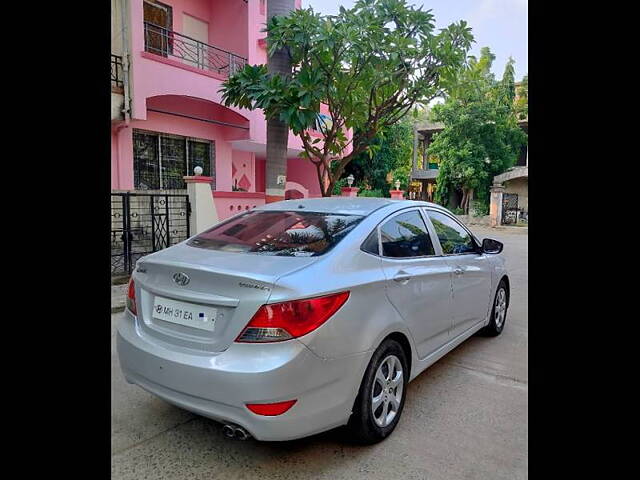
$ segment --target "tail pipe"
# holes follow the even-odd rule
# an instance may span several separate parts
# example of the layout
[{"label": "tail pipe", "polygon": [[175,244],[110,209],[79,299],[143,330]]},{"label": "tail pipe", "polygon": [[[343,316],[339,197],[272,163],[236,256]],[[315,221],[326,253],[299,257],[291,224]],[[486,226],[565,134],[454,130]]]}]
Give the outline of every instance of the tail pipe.
[{"label": "tail pipe", "polygon": [[229,439],[233,439],[233,438],[244,441],[250,438],[251,436],[244,428],[237,425],[231,424],[225,424],[222,429],[222,432],[225,437]]}]

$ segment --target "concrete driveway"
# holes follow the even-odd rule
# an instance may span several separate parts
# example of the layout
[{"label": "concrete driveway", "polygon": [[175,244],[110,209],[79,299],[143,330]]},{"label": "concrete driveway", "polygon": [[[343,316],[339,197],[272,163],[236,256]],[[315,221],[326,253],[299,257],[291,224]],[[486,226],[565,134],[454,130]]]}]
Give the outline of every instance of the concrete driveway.
[{"label": "concrete driveway", "polygon": [[527,479],[528,427],[528,338],[527,295],[528,236],[525,230],[514,227],[509,229],[472,228],[480,238],[488,236],[503,241],[511,275],[512,295],[505,330],[498,338],[473,337],[425,371],[409,385],[406,404],[399,424],[391,437],[379,444],[367,447],[356,446],[343,441],[344,433],[339,429],[297,441],[267,443],[250,440],[243,442],[226,440],[221,433],[222,425],[172,406],[125,382],[120,371],[115,350],[115,325],[121,314],[112,314],[112,478],[117,479],[301,479],[444,479]]}]

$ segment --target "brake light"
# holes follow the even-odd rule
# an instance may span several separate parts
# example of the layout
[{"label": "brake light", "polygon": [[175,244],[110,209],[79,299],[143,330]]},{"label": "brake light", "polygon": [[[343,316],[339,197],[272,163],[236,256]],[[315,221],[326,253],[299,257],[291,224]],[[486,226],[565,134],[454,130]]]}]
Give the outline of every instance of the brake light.
[{"label": "brake light", "polygon": [[136,304],[135,286],[133,278],[131,278],[129,284],[128,288],[128,292],[126,302],[126,307],[135,315],[137,315]]},{"label": "brake light", "polygon": [[298,400],[290,400],[282,402],[266,404],[246,404],[247,408],[254,413],[265,416],[275,416],[280,415],[284,413],[290,409]]},{"label": "brake light", "polygon": [[347,300],[349,296],[349,291],[320,297],[263,305],[259,308],[245,328],[237,338],[235,342],[269,342],[282,341],[302,336],[316,329],[329,319]]}]

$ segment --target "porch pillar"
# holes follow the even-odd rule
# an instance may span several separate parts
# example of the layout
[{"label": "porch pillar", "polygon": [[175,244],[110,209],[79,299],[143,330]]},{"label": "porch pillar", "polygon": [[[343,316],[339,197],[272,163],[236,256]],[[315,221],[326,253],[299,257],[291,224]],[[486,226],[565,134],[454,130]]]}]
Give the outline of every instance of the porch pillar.
[{"label": "porch pillar", "polygon": [[213,178],[211,177],[197,175],[195,176],[187,176],[183,177],[187,186],[187,191],[191,208],[190,220],[190,234],[195,235],[218,223],[219,221],[212,194],[211,185]]},{"label": "porch pillar", "polygon": [[394,189],[396,190],[393,189],[389,191],[389,192],[391,196],[391,199],[396,199],[403,200],[405,191],[404,190]]},{"label": "porch pillar", "polygon": [[357,192],[358,194],[359,188],[357,187],[342,187],[341,192],[341,196],[352,197],[357,197]]},{"label": "porch pillar", "polygon": [[490,190],[490,226],[495,227],[501,225],[502,217],[502,206],[503,194],[506,188],[501,184],[494,184]]}]

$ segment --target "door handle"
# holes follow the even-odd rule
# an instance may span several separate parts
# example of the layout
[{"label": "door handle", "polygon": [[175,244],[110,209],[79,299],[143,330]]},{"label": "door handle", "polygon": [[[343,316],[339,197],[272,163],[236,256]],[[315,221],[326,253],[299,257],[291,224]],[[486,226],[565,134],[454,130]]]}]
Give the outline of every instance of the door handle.
[{"label": "door handle", "polygon": [[403,285],[407,284],[410,280],[413,277],[404,271],[399,271],[393,278],[393,280]]},{"label": "door handle", "polygon": [[460,267],[456,267],[454,271],[454,272],[456,275],[460,275],[464,274],[464,270]]}]

